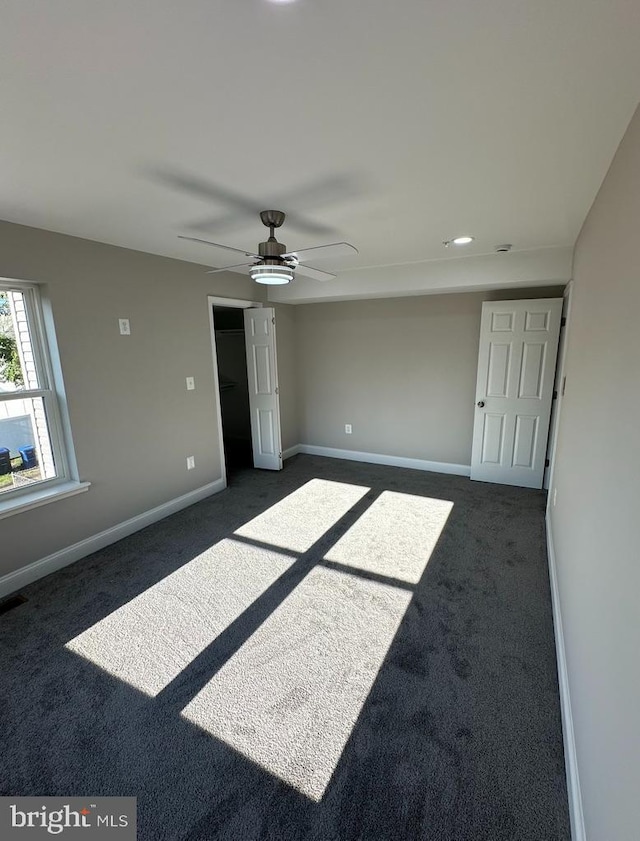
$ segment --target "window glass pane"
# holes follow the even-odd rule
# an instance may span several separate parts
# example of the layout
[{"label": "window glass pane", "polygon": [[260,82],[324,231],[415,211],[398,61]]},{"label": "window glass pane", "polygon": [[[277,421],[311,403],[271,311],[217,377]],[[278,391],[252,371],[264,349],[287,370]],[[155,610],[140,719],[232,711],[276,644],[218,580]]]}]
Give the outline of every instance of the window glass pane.
[{"label": "window glass pane", "polygon": [[44,399],[40,396],[0,402],[0,494],[56,477],[56,471],[46,416]]},{"label": "window glass pane", "polygon": [[34,355],[33,344],[29,327],[25,298],[22,292],[0,289],[0,395],[18,390],[35,389],[39,387]]}]

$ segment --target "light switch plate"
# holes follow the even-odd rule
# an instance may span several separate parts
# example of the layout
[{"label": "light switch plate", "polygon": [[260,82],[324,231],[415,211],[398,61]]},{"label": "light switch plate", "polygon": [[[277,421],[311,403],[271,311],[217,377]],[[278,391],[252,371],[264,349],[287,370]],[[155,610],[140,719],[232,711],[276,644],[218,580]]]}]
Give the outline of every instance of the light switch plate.
[{"label": "light switch plate", "polygon": [[195,460],[194,456],[188,456],[187,459],[187,469],[190,470],[195,468]]},{"label": "light switch plate", "polygon": [[121,335],[130,335],[131,331],[130,330],[130,324],[129,319],[123,318],[119,318],[119,330]]},{"label": "light switch plate", "polygon": [[186,377],[186,386],[187,390],[194,390],[195,388],[195,381],[194,377]]}]

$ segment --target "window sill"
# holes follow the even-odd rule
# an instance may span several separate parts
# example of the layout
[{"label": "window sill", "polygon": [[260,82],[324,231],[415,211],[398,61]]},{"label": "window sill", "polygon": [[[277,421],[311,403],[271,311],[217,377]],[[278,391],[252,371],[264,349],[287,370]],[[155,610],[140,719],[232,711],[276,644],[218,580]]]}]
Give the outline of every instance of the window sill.
[{"label": "window sill", "polygon": [[66,481],[46,488],[41,488],[5,501],[0,501],[0,519],[19,513],[87,491],[92,483],[88,482]]}]

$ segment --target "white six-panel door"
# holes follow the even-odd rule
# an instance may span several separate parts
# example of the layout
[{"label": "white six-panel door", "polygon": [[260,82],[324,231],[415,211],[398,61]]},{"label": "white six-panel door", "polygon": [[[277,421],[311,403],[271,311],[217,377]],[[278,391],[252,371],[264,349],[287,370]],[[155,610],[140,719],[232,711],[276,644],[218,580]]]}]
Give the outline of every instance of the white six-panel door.
[{"label": "white six-panel door", "polygon": [[278,470],[282,469],[282,455],[275,336],[275,309],[264,307],[244,310],[246,351],[254,467],[258,468]]},{"label": "white six-panel door", "polygon": [[471,469],[471,479],[536,488],[542,488],[563,299],[541,299],[503,302],[484,302],[482,311]]}]

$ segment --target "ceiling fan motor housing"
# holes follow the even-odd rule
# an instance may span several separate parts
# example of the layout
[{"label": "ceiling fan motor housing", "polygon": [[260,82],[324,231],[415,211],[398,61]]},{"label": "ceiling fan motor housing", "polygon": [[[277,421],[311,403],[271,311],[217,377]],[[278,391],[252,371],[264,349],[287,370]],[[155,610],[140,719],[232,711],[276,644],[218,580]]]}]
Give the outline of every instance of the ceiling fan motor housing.
[{"label": "ceiling fan motor housing", "polygon": [[274,228],[280,227],[283,223],[286,217],[284,212],[276,210],[265,210],[260,213],[260,218],[264,225],[270,228],[270,236],[267,241],[259,243],[258,253],[263,259],[261,264],[268,265],[281,265],[286,262],[281,255],[286,254],[286,246],[276,240],[274,233]]},{"label": "ceiling fan motor housing", "polygon": [[286,246],[282,243],[278,242],[274,237],[270,237],[267,241],[259,243],[258,254],[259,252],[260,257],[267,258],[271,258],[276,261],[281,261],[281,255],[286,253]]}]

